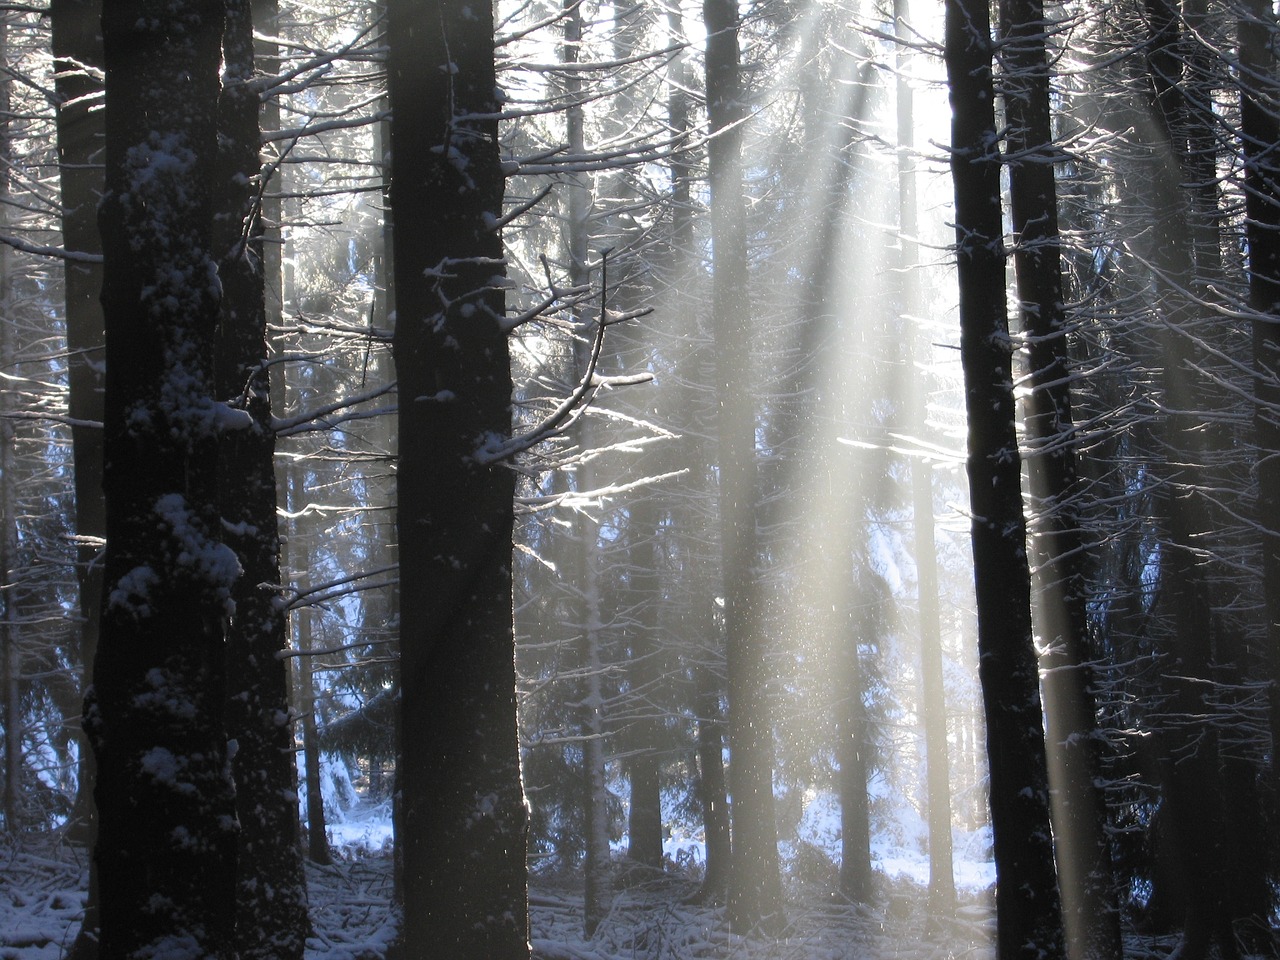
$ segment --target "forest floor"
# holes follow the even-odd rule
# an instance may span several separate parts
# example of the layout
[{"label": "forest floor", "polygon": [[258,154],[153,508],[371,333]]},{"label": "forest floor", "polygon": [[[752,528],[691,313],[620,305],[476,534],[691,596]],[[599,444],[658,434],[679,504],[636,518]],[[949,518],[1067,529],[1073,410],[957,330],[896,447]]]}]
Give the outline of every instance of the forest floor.
[{"label": "forest floor", "polygon": [[[788,924],[782,938],[741,938],[730,933],[721,908],[687,903],[697,883],[671,873],[654,880],[616,888],[611,911],[590,941],[583,937],[581,887],[573,879],[534,878],[531,889],[531,934],[534,960],[698,960],[714,958],[745,960],[986,960],[993,956],[994,921],[987,893],[964,893],[955,917],[944,920],[929,915],[925,892],[915,879],[878,875],[879,895],[872,905],[854,905],[834,899],[827,884],[788,882]],[[75,937],[83,915],[88,857],[84,848],[60,842],[55,835],[33,835],[19,843],[0,839],[0,960],[60,960]],[[307,867],[313,931],[307,947],[307,960],[381,960],[395,932],[390,855],[378,836],[368,834],[362,842],[339,846],[333,865]],[[1163,957],[1174,947],[1174,939],[1130,938],[1125,954],[1134,958]]]}]

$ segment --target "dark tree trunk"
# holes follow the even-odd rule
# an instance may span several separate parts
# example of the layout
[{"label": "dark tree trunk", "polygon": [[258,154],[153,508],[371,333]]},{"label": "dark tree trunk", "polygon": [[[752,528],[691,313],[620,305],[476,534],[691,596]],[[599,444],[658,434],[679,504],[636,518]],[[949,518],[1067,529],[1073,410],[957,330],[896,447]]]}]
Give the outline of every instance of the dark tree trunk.
[{"label": "dark tree trunk", "polygon": [[773,726],[766,691],[768,673],[759,626],[757,575],[755,420],[749,380],[751,326],[747,290],[747,253],[740,122],[746,115],[739,72],[738,13],[733,0],[704,0],[704,20],[707,32],[706,75],[707,103],[712,139],[708,147],[713,248],[713,329],[716,346],[716,392],[719,404],[720,525],[728,686],[732,841],[732,870],[729,878],[728,913],[734,931],[777,933],[784,923],[773,792]]},{"label": "dark tree trunk", "polygon": [[503,960],[528,957],[526,855],[527,815],[521,782],[516,720],[511,568],[514,473],[484,454],[511,434],[511,379],[505,319],[503,248],[495,223],[502,210],[504,183],[500,166],[492,9],[462,0],[392,0],[388,5],[389,75],[397,319],[393,345],[399,384],[398,522],[401,578],[401,724],[397,773],[403,806],[397,841],[403,848],[404,923],[400,954],[408,960],[442,955]]},{"label": "dark tree trunk", "polygon": [[223,294],[217,361],[218,395],[251,420],[243,428],[227,432],[220,443],[220,476],[238,481],[222,483],[221,514],[226,541],[236,552],[242,571],[231,593],[236,607],[227,632],[228,688],[227,732],[236,745],[232,763],[240,828],[237,892],[236,946],[241,960],[301,960],[308,930],[306,891],[297,841],[296,776],[285,660],[287,612],[280,593],[281,574],[270,384],[267,365],[265,280],[261,221],[256,211],[260,169],[259,97],[251,84],[255,63],[251,0],[225,0],[226,22],[223,40],[224,78],[220,104],[218,192],[214,239]]},{"label": "dark tree trunk", "polygon": [[1216,384],[1200,372],[1208,355],[1202,340],[1211,329],[1204,324],[1195,285],[1212,281],[1220,265],[1215,231],[1216,201],[1205,193],[1205,143],[1214,143],[1216,122],[1207,105],[1203,58],[1196,52],[1203,42],[1192,28],[1198,12],[1190,4],[1186,13],[1164,0],[1147,0],[1149,31],[1147,62],[1156,108],[1147,193],[1154,215],[1144,229],[1149,235],[1162,316],[1155,338],[1160,352],[1164,450],[1159,502],[1162,513],[1161,592],[1172,634],[1160,681],[1167,708],[1155,733],[1163,751],[1160,767],[1164,824],[1176,867],[1171,892],[1184,913],[1183,939],[1175,953],[1180,960],[1207,957],[1215,941],[1228,957],[1237,952],[1231,921],[1245,901],[1234,893],[1253,883],[1266,884],[1264,875],[1244,876],[1249,864],[1232,862],[1228,844],[1229,821],[1242,818],[1230,809],[1245,798],[1226,798],[1218,725],[1187,721],[1214,711],[1205,698],[1232,658],[1225,647],[1226,618],[1214,608],[1226,602],[1216,596],[1214,563],[1205,559],[1205,542],[1214,535],[1216,503],[1204,490],[1215,482],[1213,462],[1225,442],[1205,411],[1215,404]]},{"label": "dark tree trunk", "polygon": [[[105,524],[102,489],[103,431],[99,426],[103,417],[103,318],[99,297],[102,287],[102,266],[87,259],[66,261],[64,274],[69,396],[75,491],[79,599],[81,659],[87,685],[97,644],[103,569],[101,555]],[[62,208],[63,243],[67,250],[92,256],[102,254],[97,222],[97,204],[102,189],[103,111],[92,108],[103,87],[95,72],[102,64],[101,7],[99,0],[55,0],[49,5],[57,101],[56,125]],[[77,834],[92,844],[97,823],[92,794],[94,776],[92,752],[82,738],[78,791],[73,816]],[[82,932],[96,929],[96,905],[91,891]]]},{"label": "dark tree trunk", "polygon": [[[103,316],[99,298],[102,288],[102,266],[91,259],[102,252],[96,210],[102,189],[103,110],[90,108],[103,87],[95,72],[102,64],[101,7],[99,0],[53,0],[49,8],[57,101],[56,128],[62,208],[62,239],[67,250],[88,254],[90,259],[66,261],[64,274],[65,318],[68,355],[68,412],[72,420],[71,433],[74,471],[79,599],[81,664],[86,688],[90,681],[97,646],[103,581],[102,542],[106,532],[102,485],[103,431],[104,349]],[[76,835],[91,846],[96,842],[97,812],[92,798],[95,778],[94,753],[81,735],[78,789],[72,818]],[[97,954],[97,862],[91,858],[85,915],[70,954],[72,960],[92,960]]]},{"label": "dark tree trunk", "polygon": [[106,329],[105,468],[107,554],[99,650],[86,706],[86,725],[96,754],[101,953],[110,959],[152,957],[182,949],[203,957],[230,957],[235,901],[236,820],[226,749],[224,626],[238,569],[234,553],[218,539],[217,445],[219,432],[242,422],[215,399],[211,357],[220,304],[211,239],[222,6],[209,0],[120,0],[104,12],[106,189],[99,215],[105,253],[103,303]]},{"label": "dark tree trunk", "polygon": [[1267,636],[1266,665],[1270,680],[1271,786],[1274,797],[1280,798],[1280,758],[1276,757],[1280,739],[1280,525],[1280,392],[1280,159],[1273,155],[1280,140],[1280,125],[1273,106],[1280,84],[1275,83],[1276,61],[1273,46],[1278,25],[1268,3],[1251,0],[1238,25],[1241,67],[1241,143],[1245,166],[1246,233],[1249,259],[1249,305],[1256,313],[1252,326],[1256,400],[1254,423],[1258,452],[1257,468],[1258,498],[1256,512],[1262,537],[1263,578]]},{"label": "dark tree trunk", "polygon": [[1035,604],[1041,636],[1044,704],[1052,806],[1065,931],[1071,956],[1080,960],[1117,960],[1121,956],[1120,919],[1108,834],[1105,799],[1099,786],[1100,762],[1087,642],[1086,580],[1070,390],[1070,375],[1053,157],[1055,152],[1050,116],[1048,64],[1043,0],[1000,0],[1004,74],[1002,86],[1007,122],[1006,147],[1010,177],[1010,204],[1016,244],[1014,254],[1021,323],[1028,340],[1031,393],[1027,404],[1026,435],[1032,450],[1028,466],[1035,515],[1030,546],[1035,567]]},{"label": "dark tree trunk", "polygon": [[998,142],[994,116],[990,22],[988,0],[947,0],[945,56],[952,114],[951,172],[954,181],[962,361],[968,419],[968,474],[978,623],[979,669],[987,726],[991,810],[997,878],[997,956],[1002,960],[1062,955],[1064,944],[1050,823],[1047,772],[1036,656],[1032,640],[1025,522],[1023,518],[1006,298]]}]

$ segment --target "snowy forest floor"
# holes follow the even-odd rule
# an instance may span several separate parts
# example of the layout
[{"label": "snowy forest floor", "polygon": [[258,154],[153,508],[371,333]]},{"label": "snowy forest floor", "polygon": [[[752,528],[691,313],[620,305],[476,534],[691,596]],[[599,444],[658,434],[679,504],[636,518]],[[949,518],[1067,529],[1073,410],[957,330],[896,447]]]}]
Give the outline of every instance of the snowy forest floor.
[{"label": "snowy forest floor", "polygon": [[[880,878],[880,897],[869,907],[838,902],[823,885],[789,885],[788,930],[781,939],[748,939],[731,935],[721,909],[684,902],[697,884],[669,874],[655,881],[617,888],[612,909],[591,941],[583,937],[580,886],[570,881],[534,879],[531,889],[531,933],[534,960],[699,960],[706,957],[745,960],[986,960],[993,955],[994,923],[987,896],[964,895],[955,919],[941,920],[928,916],[925,891],[913,880]],[[60,960],[75,937],[83,914],[88,858],[85,850],[45,834],[0,842],[0,960]],[[385,850],[357,844],[340,848],[332,866],[307,866],[313,933],[308,942],[307,960],[381,960],[396,929],[391,906],[391,858]],[[1135,958],[1167,956],[1177,938],[1134,938],[1128,939],[1126,954]]]}]

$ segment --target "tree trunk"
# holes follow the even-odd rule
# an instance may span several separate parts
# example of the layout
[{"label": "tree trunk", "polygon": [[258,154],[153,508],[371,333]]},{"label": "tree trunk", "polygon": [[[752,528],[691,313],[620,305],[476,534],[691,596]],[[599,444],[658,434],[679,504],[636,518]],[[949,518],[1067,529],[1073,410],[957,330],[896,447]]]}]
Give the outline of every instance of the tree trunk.
[{"label": "tree trunk", "polygon": [[1050,826],[1047,772],[1036,657],[1032,640],[1025,522],[1023,518],[1006,298],[998,143],[994,116],[990,19],[987,0],[947,0],[945,57],[952,113],[951,169],[955,196],[961,351],[968,419],[968,474],[978,623],[979,669],[987,726],[991,810],[997,878],[997,956],[1002,960],[1062,955],[1064,943]]},{"label": "tree trunk", "polygon": [[871,847],[870,803],[868,793],[871,742],[867,720],[865,683],[860,654],[860,644],[868,625],[881,620],[880,610],[867,616],[864,611],[876,608],[879,598],[873,599],[856,590],[858,579],[851,560],[846,559],[844,566],[847,595],[837,602],[843,605],[843,626],[837,648],[839,685],[837,693],[839,697],[836,756],[838,761],[841,811],[841,862],[839,878],[840,893],[853,903],[869,903],[873,893],[873,875]]},{"label": "tree trunk", "polygon": [[[65,316],[68,356],[68,399],[73,454],[79,598],[81,660],[85,686],[89,682],[97,641],[102,589],[102,539],[106,533],[102,490],[103,432],[99,425],[103,418],[103,319],[99,295],[102,288],[102,266],[96,262],[67,260],[64,266]],[[102,66],[101,7],[99,0],[53,0],[49,6],[57,101],[56,126],[64,246],[68,250],[92,256],[102,254],[97,222],[97,206],[102,187],[103,111],[91,108],[103,85],[94,72]],[[76,834],[92,846],[96,829],[96,811],[93,804],[93,754],[82,735],[78,789],[73,817]],[[81,936],[96,930],[96,905],[93,879]],[[90,874],[97,874],[91,860]]]},{"label": "tree trunk", "polygon": [[1253,360],[1256,373],[1254,427],[1257,439],[1257,468],[1258,498],[1256,509],[1262,539],[1263,585],[1267,636],[1265,665],[1269,673],[1269,719],[1272,744],[1270,774],[1274,796],[1280,797],[1280,760],[1275,752],[1280,742],[1280,526],[1276,525],[1280,514],[1280,166],[1273,154],[1280,137],[1280,124],[1274,112],[1276,61],[1273,46],[1277,25],[1269,4],[1251,0],[1238,26],[1241,64],[1241,142],[1245,174],[1246,232],[1249,260],[1249,305],[1257,313],[1252,322]]},{"label": "tree trunk", "polygon": [[1121,956],[1120,917],[1108,835],[1105,799],[1099,786],[1101,772],[1087,640],[1086,581],[1071,403],[1066,309],[1063,300],[1048,68],[1044,0],[1000,0],[1004,54],[1003,95],[1007,120],[1006,149],[1010,179],[1010,204],[1016,245],[1014,257],[1021,323],[1028,340],[1031,391],[1026,420],[1030,493],[1035,515],[1030,548],[1035,568],[1035,608],[1041,637],[1044,705],[1052,806],[1064,924],[1069,954],[1077,960],[1117,960]]},{"label": "tree trunk", "polygon": [[209,0],[120,0],[104,13],[106,189],[99,215],[105,257],[103,303],[106,328],[105,463],[107,555],[99,651],[86,706],[86,725],[97,757],[101,953],[108,958],[142,958],[177,952],[204,957],[230,957],[234,919],[236,836],[233,787],[226,770],[224,626],[238,569],[234,553],[218,540],[217,447],[220,430],[245,426],[242,419],[213,397],[212,350],[220,303],[211,238],[222,6]]},{"label": "tree trunk", "polygon": [[[920,646],[920,711],[924,732],[928,842],[930,868],[929,901],[931,913],[943,917],[954,914],[955,902],[949,748],[940,622],[932,470],[931,461],[918,456],[911,459],[912,520]],[[895,35],[900,38],[895,96],[898,152],[897,156],[901,303],[906,328],[903,368],[907,370],[907,411],[912,435],[923,437],[927,420],[928,382],[924,367],[916,362],[919,337],[914,321],[921,304],[918,286],[918,219],[915,159],[914,100],[911,82],[910,16],[908,0],[894,0]]]},{"label": "tree trunk", "polygon": [[741,934],[756,929],[767,934],[778,934],[784,923],[773,792],[773,726],[766,691],[768,674],[759,626],[757,571],[755,419],[750,390],[751,319],[747,294],[747,252],[740,123],[746,116],[739,73],[738,12],[734,0],[704,0],[704,20],[707,32],[706,73],[707,105],[712,138],[708,150],[711,193],[713,300],[720,481],[720,523],[726,655],[728,667],[732,856],[727,909],[732,928]]},{"label": "tree trunk", "polygon": [[496,224],[502,210],[504,184],[499,152],[492,10],[463,0],[392,0],[387,4],[397,319],[393,345],[399,385],[398,519],[401,580],[401,725],[397,773],[402,800],[403,892],[406,909],[400,947],[405,960],[446,954],[495,960],[529,957],[526,858],[528,820],[521,782],[516,713],[511,568],[514,473],[484,455],[511,435],[511,382],[505,315],[503,248]]},{"label": "tree trunk", "polygon": [[[628,857],[634,864],[657,872],[663,869],[663,828],[661,802],[661,760],[658,749],[662,721],[657,714],[662,705],[658,694],[663,682],[657,665],[659,659],[657,613],[662,603],[659,569],[661,561],[660,520],[656,491],[642,491],[630,507],[630,605],[632,610],[626,669],[631,701],[628,712],[636,715],[630,717],[623,742],[627,753],[626,767],[630,781],[629,840]],[[663,469],[639,468],[638,475],[662,474]]]},{"label": "tree trunk", "polygon": [[697,722],[698,796],[702,811],[706,860],[703,882],[696,898],[699,902],[722,903],[728,890],[731,865],[731,841],[729,809],[723,760],[724,738],[723,724],[718,687],[709,669],[701,664],[694,666],[697,703]]},{"label": "tree trunk", "polygon": [[[293,662],[294,710],[298,713],[303,756],[303,772],[306,795],[306,837],[307,859],[314,863],[326,865],[332,862],[328,841],[321,780],[320,746],[316,722],[316,702],[311,655],[312,646],[311,611],[303,606],[293,612],[296,655]],[[289,557],[292,567],[299,571],[309,571],[311,567],[310,532],[304,529],[308,504],[306,500],[303,463],[293,462],[288,466],[287,481],[292,527],[289,538]]]},{"label": "tree trunk", "polygon": [[228,688],[228,734],[236,745],[232,760],[239,825],[236,944],[241,960],[301,960],[308,931],[306,888],[297,844],[296,775],[285,660],[287,613],[282,597],[270,383],[268,375],[266,297],[261,221],[255,209],[261,168],[259,98],[252,85],[255,61],[251,0],[225,0],[226,22],[223,40],[224,77],[219,113],[218,209],[214,235],[223,295],[217,362],[218,392],[231,406],[251,417],[250,426],[223,434],[219,454],[221,475],[239,482],[222,484],[221,518],[226,541],[235,551],[243,572],[231,591],[236,610],[227,628]]}]

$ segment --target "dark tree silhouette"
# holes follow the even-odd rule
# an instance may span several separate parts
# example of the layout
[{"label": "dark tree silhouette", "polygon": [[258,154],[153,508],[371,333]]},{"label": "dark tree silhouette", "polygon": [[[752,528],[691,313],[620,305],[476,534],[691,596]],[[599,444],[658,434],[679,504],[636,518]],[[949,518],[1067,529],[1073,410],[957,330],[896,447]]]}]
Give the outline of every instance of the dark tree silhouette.
[{"label": "dark tree silhouette", "polygon": [[1042,641],[1043,691],[1058,868],[1066,934],[1074,957],[1116,960],[1121,956],[1120,919],[1107,826],[1105,798],[1100,787],[1100,762],[1087,635],[1086,555],[1080,513],[1082,490],[1078,478],[1070,389],[1071,382],[1053,159],[1057,151],[1052,132],[1045,13],[1042,0],[1001,0],[1002,90],[1007,120],[1006,142],[1019,314],[1028,345],[1031,390],[1026,417],[1026,436],[1032,448],[1028,465],[1034,516],[1030,551],[1038,572],[1033,582]]},{"label": "dark tree silhouette", "polygon": [[219,459],[222,525],[227,544],[234,549],[243,570],[231,593],[236,607],[227,629],[228,734],[237,746],[232,759],[240,832],[237,883],[236,949],[241,960],[301,960],[308,930],[306,891],[298,845],[298,819],[294,797],[297,779],[285,660],[287,610],[280,593],[281,574],[270,384],[267,363],[267,324],[260,196],[260,99],[254,83],[255,57],[251,0],[225,0],[226,20],[223,42],[224,76],[219,111],[219,154],[214,241],[223,293],[216,368],[218,395],[253,421],[222,436]]},{"label": "dark tree silhouette", "polygon": [[504,264],[499,228],[504,188],[498,141],[493,22],[490,5],[457,0],[390,0],[388,14],[392,168],[390,192],[394,225],[396,321],[393,346],[399,385],[398,525],[401,580],[400,740],[397,772],[401,803],[397,837],[403,857],[401,892],[406,907],[400,952],[408,960],[437,956],[527,958],[526,811],[521,782],[516,720],[511,568],[514,474],[489,454],[511,435],[511,376],[505,323]]},{"label": "dark tree silhouette", "polygon": [[1049,816],[1048,787],[1037,663],[1032,637],[1025,521],[1023,516],[1006,295],[998,142],[994,114],[990,12],[987,0],[948,0],[945,9],[945,57],[952,114],[951,168],[955,194],[961,349],[968,422],[967,468],[972,514],[971,529],[978,618],[979,670],[987,727],[991,811],[997,879],[997,955],[1002,960],[1062,955],[1063,935]]},{"label": "dark tree silhouette", "polygon": [[99,649],[86,706],[86,724],[98,762],[100,953],[111,958],[155,957],[178,949],[208,957],[231,956],[237,833],[225,733],[224,625],[238,568],[234,552],[218,540],[217,449],[220,431],[246,427],[247,416],[215,401],[211,355],[221,296],[210,244],[223,5],[212,0],[121,0],[104,11],[106,192],[99,212],[105,258],[102,300],[106,325],[105,464],[107,556]]}]

